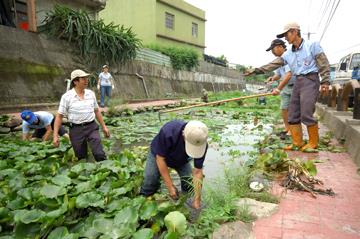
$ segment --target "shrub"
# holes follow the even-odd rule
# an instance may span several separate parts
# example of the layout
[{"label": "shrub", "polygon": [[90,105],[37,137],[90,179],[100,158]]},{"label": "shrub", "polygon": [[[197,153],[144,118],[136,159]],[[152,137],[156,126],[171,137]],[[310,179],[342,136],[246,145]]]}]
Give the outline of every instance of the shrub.
[{"label": "shrub", "polygon": [[199,57],[198,53],[194,50],[189,48],[173,47],[165,47],[157,45],[150,45],[146,47],[159,52],[170,57],[172,66],[174,69],[181,70],[190,70],[195,67],[199,65]]},{"label": "shrub", "polygon": [[110,62],[115,63],[122,63],[128,60],[134,59],[136,55],[136,50],[141,46],[141,42],[136,36],[134,32],[129,28],[120,27],[111,23],[106,25],[102,20],[91,20],[87,12],[80,10],[79,11],[73,10],[65,6],[56,5],[53,11],[48,12],[44,21],[45,24],[39,29],[51,36],[66,40],[75,44],[80,51],[81,56],[90,63]]}]

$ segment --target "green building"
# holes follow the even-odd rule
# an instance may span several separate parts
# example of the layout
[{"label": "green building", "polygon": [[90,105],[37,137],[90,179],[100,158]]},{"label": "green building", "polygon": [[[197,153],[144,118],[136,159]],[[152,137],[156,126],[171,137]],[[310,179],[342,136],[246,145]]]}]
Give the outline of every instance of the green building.
[{"label": "green building", "polygon": [[170,46],[187,46],[195,49],[202,53],[204,52],[205,44],[205,13],[204,11],[189,4],[182,0],[107,0],[105,9],[100,12],[99,17],[104,19],[106,23],[114,22],[116,24],[123,25],[128,28],[131,27],[138,37],[142,40],[144,45],[151,44],[158,44]]}]

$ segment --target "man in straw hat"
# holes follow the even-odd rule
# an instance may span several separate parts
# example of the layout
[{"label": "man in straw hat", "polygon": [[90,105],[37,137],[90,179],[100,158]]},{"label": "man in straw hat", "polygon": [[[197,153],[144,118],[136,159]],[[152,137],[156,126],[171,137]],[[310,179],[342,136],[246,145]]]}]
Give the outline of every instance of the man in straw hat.
[{"label": "man in straw hat", "polygon": [[95,117],[104,132],[105,137],[110,137],[109,131],[104,122],[98,106],[94,92],[90,90],[86,89],[88,84],[88,77],[90,74],[78,69],[71,72],[71,85],[73,88],[64,94],[61,99],[57,115],[56,116],[54,127],[53,143],[56,148],[59,144],[59,139],[58,130],[61,125],[63,116],[66,115],[70,126],[70,140],[76,156],[79,160],[87,157],[87,143],[89,143],[93,155],[96,161],[101,161],[107,159],[101,143],[98,124],[95,121]]},{"label": "man in straw hat", "polygon": [[[248,71],[245,75],[258,74],[274,70],[286,64],[288,64],[292,73],[296,76],[289,108],[289,121],[292,140],[292,144],[284,148],[290,150],[290,149],[299,148],[303,151],[310,151],[317,148],[319,139],[318,124],[313,115],[315,110],[315,105],[319,92],[320,87],[323,92],[328,93],[329,85],[329,78],[330,66],[327,58],[319,42],[314,42],[305,40],[301,36],[300,26],[294,22],[286,24],[282,32],[276,36],[279,38],[285,38],[291,46],[282,56],[277,58],[269,64],[256,68],[252,71]],[[302,134],[302,130],[301,123],[307,126],[309,138],[309,142],[304,145]],[[320,82],[319,74],[322,77]]]}]

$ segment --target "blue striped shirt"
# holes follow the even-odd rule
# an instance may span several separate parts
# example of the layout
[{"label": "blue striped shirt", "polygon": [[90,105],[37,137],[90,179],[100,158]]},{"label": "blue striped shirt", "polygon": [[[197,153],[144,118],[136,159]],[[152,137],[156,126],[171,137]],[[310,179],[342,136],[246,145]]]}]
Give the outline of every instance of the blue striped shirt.
[{"label": "blue striped shirt", "polygon": [[[286,73],[290,71],[290,67],[288,65],[284,65],[286,66],[283,66],[279,68],[275,71],[275,74],[280,76],[282,78],[284,77]],[[290,85],[295,83],[296,78],[297,77],[293,74],[291,78],[288,82],[287,84]]]},{"label": "blue striped shirt", "polygon": [[318,72],[319,70],[316,64],[315,56],[323,52],[323,50],[318,42],[307,41],[303,39],[298,49],[295,49],[294,46],[286,51],[281,57],[282,57],[286,64],[288,64],[290,68],[293,75],[297,75],[306,74],[313,72]]}]

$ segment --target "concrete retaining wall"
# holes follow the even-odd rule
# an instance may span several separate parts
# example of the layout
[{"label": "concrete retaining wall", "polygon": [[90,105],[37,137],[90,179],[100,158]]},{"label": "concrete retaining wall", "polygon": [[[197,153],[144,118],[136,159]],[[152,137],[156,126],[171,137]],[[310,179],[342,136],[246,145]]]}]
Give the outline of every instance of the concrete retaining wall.
[{"label": "concrete retaining wall", "polygon": [[334,133],[336,138],[345,140],[345,146],[348,152],[351,156],[356,164],[360,167],[360,120],[354,120],[352,112],[337,111],[334,109],[317,103],[316,108],[317,113],[322,119],[325,125]]},{"label": "concrete retaining wall", "polygon": [[[25,32],[18,29],[0,26],[0,98],[1,104],[0,111],[8,110],[16,106],[25,107],[27,103],[31,105],[38,104],[56,104],[66,89],[65,79],[69,77],[71,71],[78,68],[88,70],[96,79],[101,66],[92,66],[84,65],[76,54],[76,50],[66,42],[58,40],[50,40],[40,34]],[[147,98],[143,82],[135,73],[142,75],[149,94],[149,98],[158,98],[182,96],[199,96],[202,88],[212,91],[218,91],[244,89],[245,85],[241,74],[237,71],[214,65],[205,62],[201,62],[199,67],[193,71],[178,71],[171,68],[140,61],[133,61],[123,65],[110,65],[110,71],[114,76],[116,87],[113,93],[113,97],[120,97],[126,100],[131,99],[142,99]]]}]

